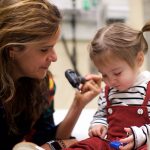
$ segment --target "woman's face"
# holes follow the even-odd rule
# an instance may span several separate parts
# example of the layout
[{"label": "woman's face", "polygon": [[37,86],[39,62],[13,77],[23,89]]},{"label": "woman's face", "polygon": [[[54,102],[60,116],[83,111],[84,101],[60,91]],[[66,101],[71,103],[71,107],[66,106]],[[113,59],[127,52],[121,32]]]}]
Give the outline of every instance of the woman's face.
[{"label": "woman's face", "polygon": [[54,47],[58,39],[60,34],[60,30],[58,30],[56,34],[51,38],[49,38],[41,40],[38,42],[27,45],[26,44],[26,49],[20,51],[14,50],[14,58],[13,62],[14,62],[12,70],[13,70],[12,72],[14,80],[16,80],[21,77],[28,77],[37,79],[41,79],[44,78],[47,72],[49,67],[51,64],[51,62],[55,62],[57,59],[57,55],[56,55]]}]

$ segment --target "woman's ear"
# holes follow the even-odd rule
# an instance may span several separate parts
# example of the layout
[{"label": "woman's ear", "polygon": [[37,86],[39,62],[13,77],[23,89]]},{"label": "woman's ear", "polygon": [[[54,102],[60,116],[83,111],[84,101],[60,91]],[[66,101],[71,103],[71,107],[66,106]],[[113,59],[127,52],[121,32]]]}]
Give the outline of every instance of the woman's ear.
[{"label": "woman's ear", "polygon": [[8,55],[10,58],[10,59],[14,60],[15,58],[16,53],[19,52],[20,49],[17,47],[14,46],[6,48],[8,49]]},{"label": "woman's ear", "polygon": [[14,57],[15,53],[13,47],[9,47],[8,50],[8,54],[10,58],[10,59],[14,60]]},{"label": "woman's ear", "polygon": [[138,52],[136,60],[137,61],[137,65],[140,67],[141,67],[144,61],[144,55],[143,51],[139,51],[141,52]]}]

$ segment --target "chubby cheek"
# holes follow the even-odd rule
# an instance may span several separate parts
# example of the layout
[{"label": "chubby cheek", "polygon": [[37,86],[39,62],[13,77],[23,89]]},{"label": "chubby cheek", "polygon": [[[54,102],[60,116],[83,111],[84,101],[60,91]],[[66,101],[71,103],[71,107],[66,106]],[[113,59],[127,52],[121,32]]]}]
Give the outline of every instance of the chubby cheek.
[{"label": "chubby cheek", "polygon": [[135,79],[135,77],[133,76],[126,75],[128,76],[124,76],[120,81],[124,88],[126,89],[132,86],[133,86]]}]

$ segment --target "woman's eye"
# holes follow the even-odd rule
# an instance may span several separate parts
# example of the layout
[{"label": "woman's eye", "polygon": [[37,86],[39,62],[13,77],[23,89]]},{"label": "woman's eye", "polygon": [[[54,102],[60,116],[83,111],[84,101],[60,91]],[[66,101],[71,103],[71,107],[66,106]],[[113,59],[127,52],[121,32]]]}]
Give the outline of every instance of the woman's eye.
[{"label": "woman's eye", "polygon": [[46,52],[52,49],[54,47],[45,47],[47,48],[43,48],[39,49],[43,52]]},{"label": "woman's eye", "polygon": [[48,48],[42,48],[41,51],[44,52],[48,51]]}]

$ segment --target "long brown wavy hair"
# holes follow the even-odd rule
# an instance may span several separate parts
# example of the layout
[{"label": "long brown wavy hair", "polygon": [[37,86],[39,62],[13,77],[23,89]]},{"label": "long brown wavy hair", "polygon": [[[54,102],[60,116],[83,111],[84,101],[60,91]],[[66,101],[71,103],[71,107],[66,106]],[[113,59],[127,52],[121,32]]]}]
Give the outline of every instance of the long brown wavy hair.
[{"label": "long brown wavy hair", "polygon": [[16,82],[13,81],[11,74],[11,67],[12,62],[10,57],[8,53],[8,50],[10,47],[15,45],[17,47],[21,50],[25,48],[25,45],[33,42],[37,42],[42,39],[47,37],[51,37],[55,34],[59,27],[61,19],[61,15],[57,7],[53,5],[46,0],[1,0],[0,3],[0,105],[4,107],[4,109],[9,127],[11,133],[19,133],[19,129],[17,125],[17,118],[21,115],[23,116],[23,120],[30,122],[30,127],[32,127],[41,114],[48,105],[47,100],[47,87],[46,78],[42,80],[39,80],[25,77],[20,79]]}]

